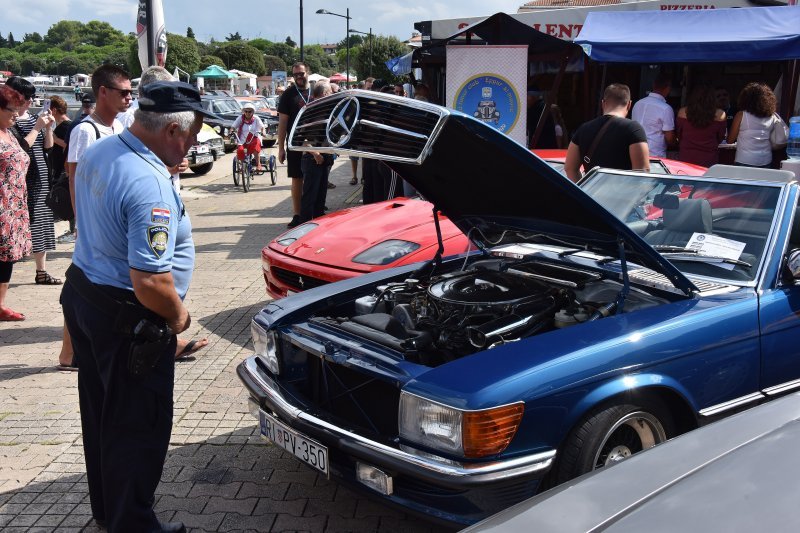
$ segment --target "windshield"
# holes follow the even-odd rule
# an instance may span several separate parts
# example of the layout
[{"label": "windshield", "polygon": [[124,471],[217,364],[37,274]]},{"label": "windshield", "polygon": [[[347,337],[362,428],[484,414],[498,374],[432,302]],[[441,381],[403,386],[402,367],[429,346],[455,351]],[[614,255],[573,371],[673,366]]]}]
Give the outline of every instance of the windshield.
[{"label": "windshield", "polygon": [[721,278],[732,281],[749,281],[754,279],[773,225],[780,187],[755,184],[737,184],[677,176],[647,176],[600,172],[582,184],[581,189],[627,225],[684,273]]},{"label": "windshield", "polygon": [[241,108],[235,100],[231,99],[229,100],[217,100],[213,101],[214,109],[215,113],[239,113]]}]

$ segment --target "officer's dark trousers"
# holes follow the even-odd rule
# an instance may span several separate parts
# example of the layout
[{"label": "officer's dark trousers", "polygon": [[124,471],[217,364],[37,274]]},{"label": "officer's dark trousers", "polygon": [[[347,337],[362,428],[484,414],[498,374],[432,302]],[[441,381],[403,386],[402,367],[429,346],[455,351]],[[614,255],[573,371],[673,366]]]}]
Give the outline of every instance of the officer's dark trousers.
[{"label": "officer's dark trousers", "polygon": [[96,519],[106,520],[109,532],[151,532],[161,530],[153,510],[154,494],[162,473],[172,427],[175,336],[165,349],[156,366],[149,374],[141,378],[133,378],[128,374],[127,362],[130,339],[113,331],[114,318],[98,310],[80,296],[67,281],[62,292],[63,312],[80,368],[78,377],[79,395],[85,457],[92,512]]}]

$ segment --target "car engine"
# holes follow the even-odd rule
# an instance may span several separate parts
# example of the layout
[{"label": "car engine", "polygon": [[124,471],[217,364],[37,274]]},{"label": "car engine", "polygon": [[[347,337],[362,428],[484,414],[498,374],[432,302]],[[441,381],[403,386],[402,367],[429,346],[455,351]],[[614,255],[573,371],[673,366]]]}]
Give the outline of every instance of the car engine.
[{"label": "car engine", "polygon": [[[603,318],[617,312],[623,285],[598,273],[549,263],[527,262],[510,263],[500,259],[488,259],[474,263],[470,269],[432,277],[426,281],[411,279],[379,286],[376,292],[355,300],[355,314],[346,318],[320,318],[316,319],[400,352],[404,359],[430,366],[437,366],[474,353],[537,334]],[[633,288],[625,297],[624,312],[662,304],[666,301]]]}]

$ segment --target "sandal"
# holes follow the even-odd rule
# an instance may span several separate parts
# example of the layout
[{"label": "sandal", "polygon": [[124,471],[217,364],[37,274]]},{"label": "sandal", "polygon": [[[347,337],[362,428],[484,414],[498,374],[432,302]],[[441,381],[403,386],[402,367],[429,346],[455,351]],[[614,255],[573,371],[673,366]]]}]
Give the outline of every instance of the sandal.
[{"label": "sandal", "polygon": [[350,185],[356,185],[358,184],[358,180],[357,177],[353,177],[349,182]]},{"label": "sandal", "polygon": [[0,311],[0,321],[25,321],[25,315],[14,311],[9,308],[2,308]]},{"label": "sandal", "polygon": [[63,283],[61,279],[53,277],[43,270],[36,270],[35,283],[42,285],[60,285]]}]

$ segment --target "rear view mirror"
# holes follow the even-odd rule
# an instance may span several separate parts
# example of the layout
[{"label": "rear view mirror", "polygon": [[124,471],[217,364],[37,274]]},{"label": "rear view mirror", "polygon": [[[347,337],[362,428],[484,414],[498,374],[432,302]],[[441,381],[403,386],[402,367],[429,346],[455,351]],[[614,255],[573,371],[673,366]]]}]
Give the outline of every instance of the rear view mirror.
[{"label": "rear view mirror", "polygon": [[800,250],[794,249],[788,253],[786,260],[786,267],[791,277],[795,282],[800,281]]},{"label": "rear view mirror", "polygon": [[678,209],[679,203],[679,199],[677,195],[671,194],[656,194],[653,199],[653,204],[656,208],[667,209],[671,210],[674,209]]}]

